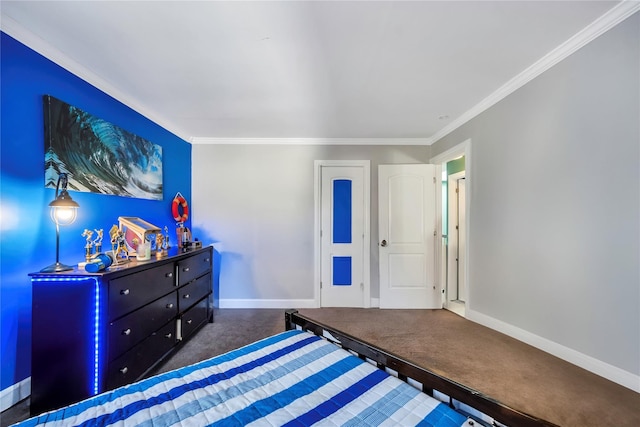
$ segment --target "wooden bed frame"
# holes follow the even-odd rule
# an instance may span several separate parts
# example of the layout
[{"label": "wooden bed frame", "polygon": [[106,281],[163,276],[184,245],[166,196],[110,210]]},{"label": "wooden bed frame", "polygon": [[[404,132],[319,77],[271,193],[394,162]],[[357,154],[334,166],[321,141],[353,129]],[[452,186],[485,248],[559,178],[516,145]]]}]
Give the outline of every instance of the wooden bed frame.
[{"label": "wooden bed frame", "polygon": [[[557,426],[557,425],[509,407],[479,392],[405,360],[400,357],[336,329],[309,318],[301,314],[296,310],[286,310],[285,315],[285,330],[300,329],[324,338],[345,349],[355,354],[362,359],[376,364],[378,368],[395,373],[398,378],[413,385],[419,384],[425,393],[442,401],[443,393],[448,399],[449,405],[453,407],[455,401],[460,402],[490,417],[501,425],[513,427],[524,427]],[[481,422],[487,423],[485,419]]]}]

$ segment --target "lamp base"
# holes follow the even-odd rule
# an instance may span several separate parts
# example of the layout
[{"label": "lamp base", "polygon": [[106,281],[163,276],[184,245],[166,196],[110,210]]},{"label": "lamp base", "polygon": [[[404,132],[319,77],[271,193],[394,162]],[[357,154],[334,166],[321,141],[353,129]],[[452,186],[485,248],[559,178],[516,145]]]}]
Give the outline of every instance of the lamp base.
[{"label": "lamp base", "polygon": [[57,262],[53,264],[46,267],[39,271],[42,273],[46,273],[59,272],[73,270],[74,268],[73,266],[69,266],[61,263]]}]

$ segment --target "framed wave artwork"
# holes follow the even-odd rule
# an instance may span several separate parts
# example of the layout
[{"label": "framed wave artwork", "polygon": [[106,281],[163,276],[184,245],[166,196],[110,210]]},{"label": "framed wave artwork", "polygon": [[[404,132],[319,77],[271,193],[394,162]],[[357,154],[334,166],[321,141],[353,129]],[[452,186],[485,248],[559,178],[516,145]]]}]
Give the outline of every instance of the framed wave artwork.
[{"label": "framed wave artwork", "polygon": [[145,199],[162,200],[163,190],[162,147],[152,143],[117,126],[49,95],[44,95],[45,151],[45,188],[55,188],[59,174],[63,172],[68,174],[68,189],[78,191],[106,194]]}]

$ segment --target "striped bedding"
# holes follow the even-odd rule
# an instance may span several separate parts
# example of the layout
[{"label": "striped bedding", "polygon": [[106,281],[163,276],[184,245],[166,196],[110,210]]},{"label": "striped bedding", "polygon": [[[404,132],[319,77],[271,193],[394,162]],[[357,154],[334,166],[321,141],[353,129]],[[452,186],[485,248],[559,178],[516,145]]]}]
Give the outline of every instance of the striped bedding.
[{"label": "striped bedding", "polygon": [[407,426],[413,425],[447,427],[470,425],[465,417],[436,400],[330,343],[310,333],[295,330],[285,332],[202,362],[128,385],[69,406],[24,421],[18,426],[206,426],[305,426],[314,424],[324,426],[344,425]]}]

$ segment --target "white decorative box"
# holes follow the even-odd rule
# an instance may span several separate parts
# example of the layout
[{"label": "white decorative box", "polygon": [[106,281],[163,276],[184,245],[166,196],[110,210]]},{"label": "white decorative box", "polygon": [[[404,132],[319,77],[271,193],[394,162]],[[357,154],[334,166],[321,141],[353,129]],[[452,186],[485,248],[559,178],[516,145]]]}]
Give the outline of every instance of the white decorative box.
[{"label": "white decorative box", "polygon": [[150,253],[155,253],[156,249],[156,241],[157,235],[161,234],[161,229],[154,225],[137,217],[119,217],[119,226],[124,235],[126,247],[130,256],[137,255],[138,244],[139,245],[144,242],[149,242],[151,249]]}]

